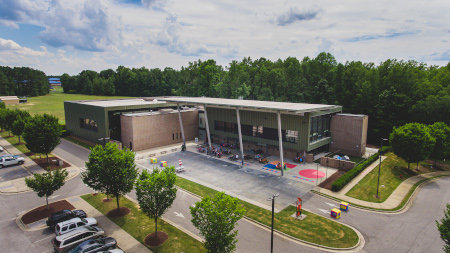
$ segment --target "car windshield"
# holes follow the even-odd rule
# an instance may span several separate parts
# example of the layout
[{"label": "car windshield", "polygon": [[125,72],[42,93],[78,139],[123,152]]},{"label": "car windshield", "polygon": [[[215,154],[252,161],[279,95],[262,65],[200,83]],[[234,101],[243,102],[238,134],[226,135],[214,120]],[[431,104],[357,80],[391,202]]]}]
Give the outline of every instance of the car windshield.
[{"label": "car windshield", "polygon": [[82,247],[78,246],[72,250],[71,253],[80,253],[82,249],[80,248]]}]

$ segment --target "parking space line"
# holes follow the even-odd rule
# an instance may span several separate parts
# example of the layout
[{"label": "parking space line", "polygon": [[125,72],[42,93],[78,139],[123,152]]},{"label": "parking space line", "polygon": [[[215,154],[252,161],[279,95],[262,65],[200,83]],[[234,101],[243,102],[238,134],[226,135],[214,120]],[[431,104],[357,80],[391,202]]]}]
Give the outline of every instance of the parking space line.
[{"label": "parking space line", "polygon": [[34,244],[42,241],[47,240],[56,236],[54,235],[50,236],[47,237],[34,242]]}]

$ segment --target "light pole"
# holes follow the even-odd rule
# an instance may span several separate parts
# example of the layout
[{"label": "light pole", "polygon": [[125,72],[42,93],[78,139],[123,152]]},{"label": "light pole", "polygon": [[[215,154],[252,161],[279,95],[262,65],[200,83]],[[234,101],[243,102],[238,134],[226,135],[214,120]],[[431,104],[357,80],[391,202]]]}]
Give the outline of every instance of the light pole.
[{"label": "light pole", "polygon": [[389,139],[385,139],[381,138],[381,147],[379,153],[380,160],[379,163],[379,169],[378,178],[377,189],[376,198],[379,198],[379,182],[380,178],[381,164],[381,158],[382,154],[383,142],[384,140],[388,140]]},{"label": "light pole", "polygon": [[271,253],[273,253],[273,239],[274,223],[274,208],[275,198],[279,196],[279,193],[277,193],[275,194],[268,199],[268,201],[272,201],[272,217],[271,234]]}]

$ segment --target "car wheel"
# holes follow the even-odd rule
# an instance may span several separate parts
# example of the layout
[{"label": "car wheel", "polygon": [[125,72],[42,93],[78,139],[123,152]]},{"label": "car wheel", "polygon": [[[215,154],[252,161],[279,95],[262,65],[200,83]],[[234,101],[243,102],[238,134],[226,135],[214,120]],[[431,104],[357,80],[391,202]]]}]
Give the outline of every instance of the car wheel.
[{"label": "car wheel", "polygon": [[25,163],[22,161],[18,163],[21,165]]},{"label": "car wheel", "polygon": [[111,250],[115,248],[112,247],[110,247],[106,250]]}]

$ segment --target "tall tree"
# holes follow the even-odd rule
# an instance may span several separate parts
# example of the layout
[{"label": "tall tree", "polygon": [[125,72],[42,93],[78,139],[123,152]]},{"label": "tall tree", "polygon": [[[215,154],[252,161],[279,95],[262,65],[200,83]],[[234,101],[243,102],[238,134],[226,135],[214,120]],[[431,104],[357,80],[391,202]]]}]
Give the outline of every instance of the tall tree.
[{"label": "tall tree", "polygon": [[440,233],[441,238],[445,243],[444,247],[443,248],[444,252],[449,253],[450,253],[450,204],[446,204],[447,210],[444,210],[444,216],[441,220],[441,224],[437,221],[436,221],[438,229]]},{"label": "tall tree", "polygon": [[238,230],[235,230],[236,223],[243,217],[245,210],[239,203],[239,199],[228,196],[223,192],[218,192],[212,199],[208,196],[196,203],[194,207],[190,207],[190,211],[192,216],[192,222],[195,227],[200,230],[200,234],[206,238],[204,244],[208,252],[223,253],[233,252],[236,248]]},{"label": "tall tree", "polygon": [[436,164],[436,159],[441,160],[450,156],[450,127],[444,123],[442,122],[437,122],[432,125],[429,126],[429,131],[432,137],[436,139],[436,142],[433,149],[432,153],[430,154],[430,158],[434,159]]},{"label": "tall tree", "polygon": [[176,178],[174,165],[163,169],[154,168],[152,173],[149,173],[144,169],[136,181],[136,193],[139,204],[142,211],[155,220],[155,237],[158,237],[157,223],[157,219],[163,215],[172,204],[176,197],[177,190],[175,186]]},{"label": "tall tree", "polygon": [[25,122],[19,114],[13,124],[12,131],[14,135],[18,136],[18,140],[19,140],[18,144],[22,143],[21,142],[21,137],[24,131],[25,127]]},{"label": "tall tree", "polygon": [[418,123],[410,123],[403,126],[394,129],[390,135],[389,141],[392,149],[395,154],[403,159],[408,162],[408,170],[410,167],[410,162],[417,163],[424,160],[429,157],[433,149],[436,139],[431,136],[428,129],[425,125]]},{"label": "tall tree", "polygon": [[2,132],[5,130],[6,130],[6,114],[7,110],[5,109],[0,109],[0,128]]},{"label": "tall tree", "polygon": [[5,118],[5,129],[9,132],[9,136],[11,136],[11,132],[13,128],[13,123],[14,123],[17,116],[17,110],[14,110],[6,109]]},{"label": "tall tree", "polygon": [[136,179],[138,171],[135,164],[135,153],[126,148],[119,150],[117,144],[109,142],[104,146],[98,145],[91,149],[88,162],[86,162],[86,171],[82,173],[81,177],[84,183],[94,190],[99,191],[108,195],[112,195],[116,197],[117,205],[117,212],[120,212],[119,202],[119,198],[123,195],[130,192],[133,188],[134,183]]},{"label": "tall tree", "polygon": [[4,102],[0,102],[0,109],[6,109],[6,106]]},{"label": "tall tree", "polygon": [[48,201],[48,197],[52,195],[56,191],[62,187],[65,183],[65,181],[68,176],[68,172],[64,169],[57,169],[52,171],[51,171],[40,174],[36,173],[31,177],[25,178],[25,182],[27,186],[37,193],[38,197],[46,197],[47,209],[49,211]]},{"label": "tall tree", "polygon": [[23,134],[23,138],[26,142],[26,146],[30,151],[35,153],[46,154],[47,158],[47,163],[49,163],[49,159],[48,154],[50,153],[60,144],[61,140],[62,126],[58,122],[58,118],[52,115],[46,114],[41,115],[37,114],[27,120]]}]

